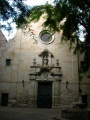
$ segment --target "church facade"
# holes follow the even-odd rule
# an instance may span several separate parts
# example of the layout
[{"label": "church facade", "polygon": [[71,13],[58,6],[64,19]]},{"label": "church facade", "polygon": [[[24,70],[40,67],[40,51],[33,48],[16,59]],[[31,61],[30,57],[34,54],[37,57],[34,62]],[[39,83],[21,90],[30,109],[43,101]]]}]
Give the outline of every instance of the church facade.
[{"label": "church facade", "polygon": [[61,44],[61,38],[62,32],[57,32],[54,34],[47,30],[42,30],[42,19],[37,23],[32,23],[31,25],[32,31],[28,33],[27,31],[21,30],[17,30],[17,32],[14,38],[8,42],[7,42],[3,45],[0,46],[1,51],[0,52],[0,101],[2,106],[24,106],[28,107],[47,108],[58,108],[64,106],[71,106],[75,102],[79,102],[79,97],[80,91],[81,89],[81,96],[82,102],[86,102],[89,107],[89,99],[90,91],[89,86],[90,88],[90,83],[89,79],[86,78],[81,81],[79,81],[78,74],[78,65],[82,60],[81,56],[78,62],[78,56],[73,54],[73,50],[69,50],[69,43]]}]

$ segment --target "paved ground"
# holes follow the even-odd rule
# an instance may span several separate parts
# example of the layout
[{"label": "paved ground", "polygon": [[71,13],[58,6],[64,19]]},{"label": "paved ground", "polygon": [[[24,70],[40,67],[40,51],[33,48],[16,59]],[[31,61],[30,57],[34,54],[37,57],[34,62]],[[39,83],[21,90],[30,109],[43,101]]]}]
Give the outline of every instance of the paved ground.
[{"label": "paved ground", "polygon": [[37,109],[31,108],[23,108],[9,107],[0,107],[0,120],[64,120],[62,119],[61,118],[61,110],[59,109],[41,109],[35,108]]}]

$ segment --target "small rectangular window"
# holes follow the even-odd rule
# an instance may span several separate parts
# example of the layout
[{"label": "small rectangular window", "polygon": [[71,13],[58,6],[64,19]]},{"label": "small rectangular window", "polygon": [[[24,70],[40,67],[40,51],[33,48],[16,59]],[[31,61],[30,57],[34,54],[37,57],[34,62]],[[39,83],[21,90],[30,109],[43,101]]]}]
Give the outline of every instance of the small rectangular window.
[{"label": "small rectangular window", "polygon": [[84,61],[80,61],[80,65],[82,69],[83,68],[85,64],[85,62]]},{"label": "small rectangular window", "polygon": [[11,59],[6,59],[6,66],[11,66]]}]

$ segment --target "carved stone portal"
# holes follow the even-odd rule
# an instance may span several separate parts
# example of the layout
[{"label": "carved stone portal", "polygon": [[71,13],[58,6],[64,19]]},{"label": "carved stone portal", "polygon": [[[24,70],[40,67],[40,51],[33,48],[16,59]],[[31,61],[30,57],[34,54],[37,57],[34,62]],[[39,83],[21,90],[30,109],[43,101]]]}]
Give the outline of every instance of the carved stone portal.
[{"label": "carved stone portal", "polygon": [[61,71],[61,67],[59,66],[59,62],[58,58],[56,61],[56,65],[52,64],[52,63],[54,56],[49,50],[45,49],[44,51],[39,54],[39,58],[40,56],[42,60],[42,64],[40,65],[39,66],[36,62],[36,61],[35,57],[33,61],[33,66],[29,66],[33,69],[34,67],[34,72],[29,74],[31,77],[30,78],[33,76],[35,76],[34,79],[38,79],[36,78],[40,77],[38,78],[42,77],[43,74],[44,78],[50,78],[54,76],[56,76],[60,78],[62,75]]}]

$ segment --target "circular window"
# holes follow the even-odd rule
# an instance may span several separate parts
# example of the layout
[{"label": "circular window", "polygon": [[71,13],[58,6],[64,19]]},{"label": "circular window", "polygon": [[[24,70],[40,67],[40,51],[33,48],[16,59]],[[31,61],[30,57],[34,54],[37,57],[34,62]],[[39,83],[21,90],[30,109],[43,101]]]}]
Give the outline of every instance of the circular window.
[{"label": "circular window", "polygon": [[51,34],[50,31],[44,30],[45,31],[41,31],[39,35],[40,37],[41,42],[45,44],[47,44],[51,43],[54,39],[54,35]]}]

